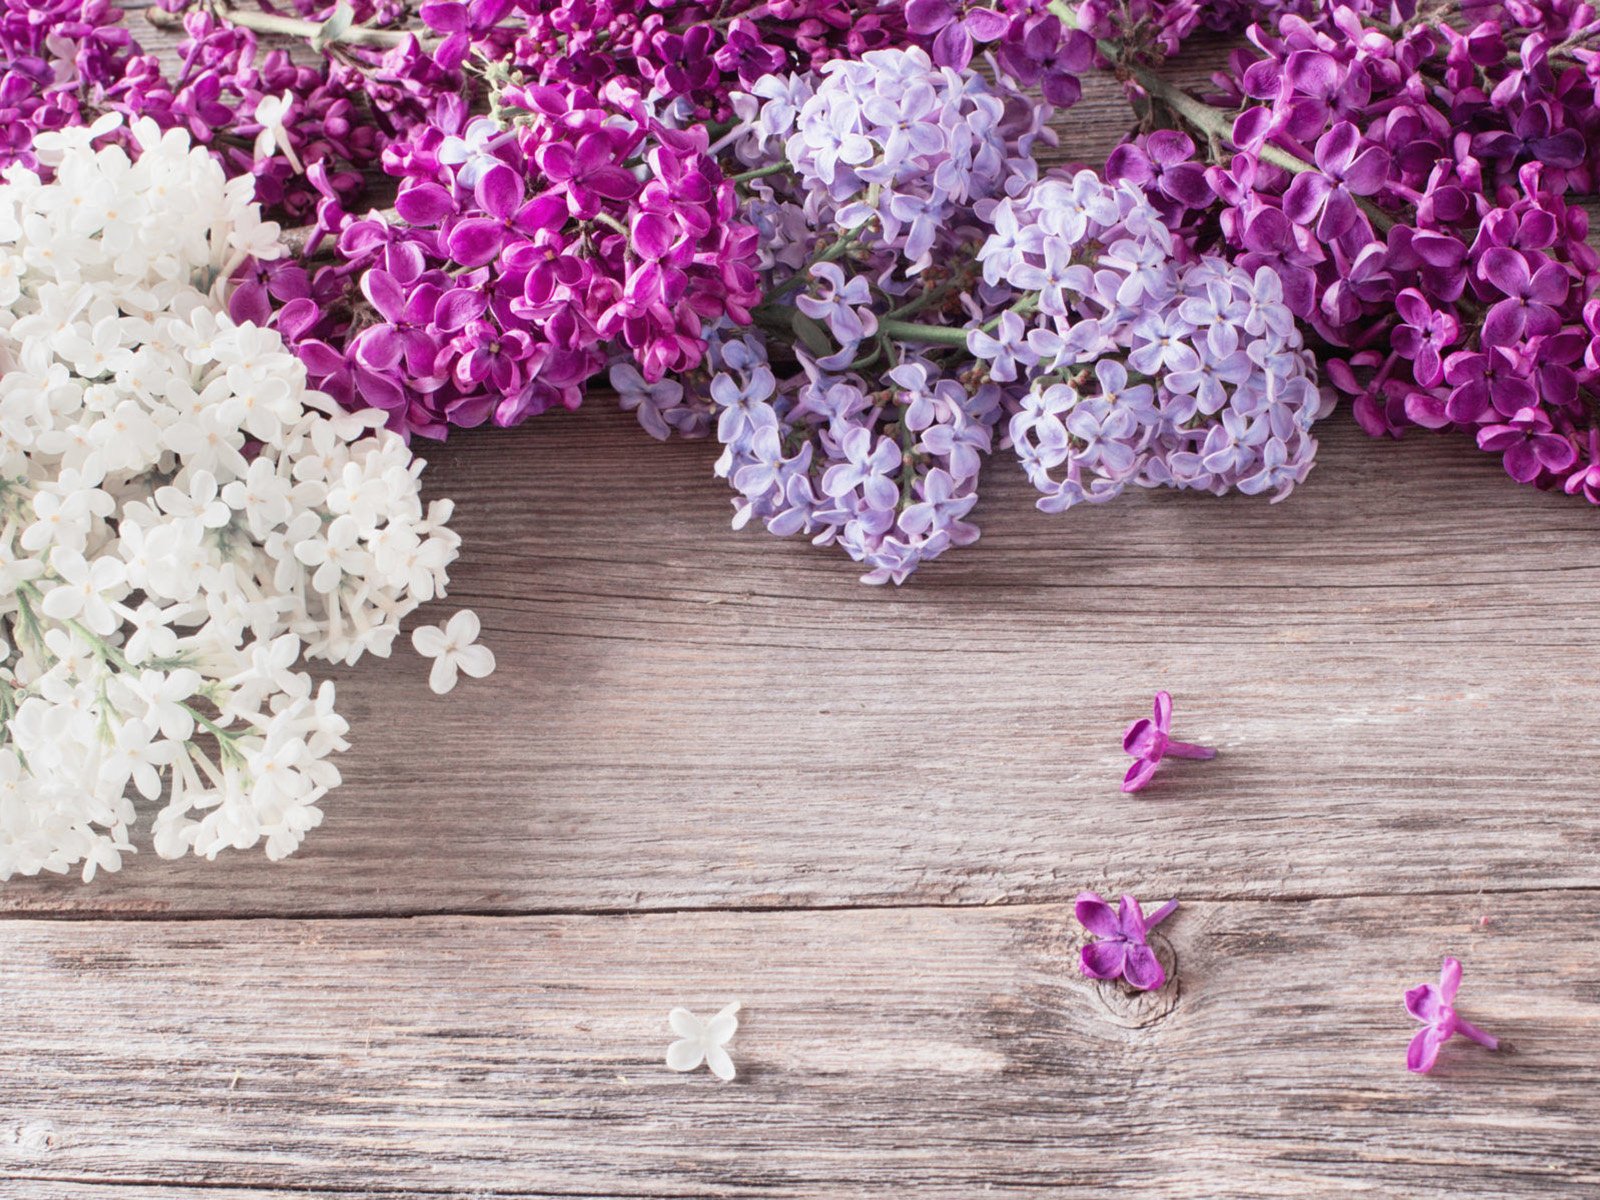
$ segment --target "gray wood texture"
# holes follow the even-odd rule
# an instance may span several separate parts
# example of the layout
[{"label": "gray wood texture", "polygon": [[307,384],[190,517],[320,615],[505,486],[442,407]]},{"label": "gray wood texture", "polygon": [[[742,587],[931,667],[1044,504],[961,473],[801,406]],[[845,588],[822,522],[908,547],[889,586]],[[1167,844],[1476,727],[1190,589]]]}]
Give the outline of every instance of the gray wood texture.
[{"label": "gray wood texture", "polygon": [[[1159,493],[1053,518],[1034,511],[1020,469],[997,456],[978,513],[985,537],[895,589],[864,589],[840,553],[732,531],[708,444],[655,444],[599,396],[582,411],[428,448],[431,492],[456,497],[465,547],[448,603],[477,609],[501,668],[440,700],[411,651],[335,673],[354,744],[323,826],[295,859],[162,863],[147,851],[96,883],[23,879],[0,887],[0,1197],[241,1200],[262,1196],[1137,1196],[1144,1200],[1322,1196],[1519,1197],[1600,1195],[1600,844],[1595,513],[1583,504],[1512,485],[1490,458],[1447,436],[1373,443],[1336,415],[1312,479],[1284,504]],[[1070,899],[1084,887],[1184,902],[1157,938],[1175,981],[1145,998],[1079,977]],[[1458,1039],[1429,1078],[1406,1074],[1404,988],[1433,977],[1445,952],[1466,961],[1462,1013],[1511,1044],[1494,1054]],[[1160,686],[1175,693],[1177,735],[1221,747],[1214,763],[1174,763],[1139,797],[1122,797],[1120,733]],[[735,997],[744,1003],[733,1084],[666,1071],[667,1011],[679,1003],[706,1015]],[[1104,78],[1061,121],[1066,158],[1103,156],[1128,114]],[[1199,78],[1216,48],[1183,63]]]}]

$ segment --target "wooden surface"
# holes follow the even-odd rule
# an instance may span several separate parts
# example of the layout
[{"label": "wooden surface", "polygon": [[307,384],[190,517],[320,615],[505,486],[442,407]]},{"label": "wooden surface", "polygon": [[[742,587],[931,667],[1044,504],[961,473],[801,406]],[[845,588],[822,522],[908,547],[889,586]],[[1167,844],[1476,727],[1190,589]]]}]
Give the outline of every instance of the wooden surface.
[{"label": "wooden surface", "polygon": [[[27,879],[0,887],[0,1197],[53,1200],[238,1200],[282,1196],[1136,1196],[1143,1200],[1275,1197],[1592,1197],[1600,1193],[1600,840],[1595,512],[1509,483],[1492,460],[1450,437],[1373,443],[1335,416],[1312,479],[1285,504],[1157,493],[1055,518],[1034,512],[1020,469],[998,456],[987,470],[979,545],[941,559],[901,590],[864,589],[842,554],[730,530],[708,444],[658,445],[598,398],[586,410],[433,448],[430,490],[457,498],[465,549],[450,603],[478,610],[501,669],[440,700],[410,650],[336,674],[354,745],[325,822],[295,859],[162,863],[147,851],[95,884]],[[1083,887],[1184,902],[1156,939],[1175,981],[1144,998],[1079,977],[1070,900]],[[1461,1011],[1510,1043],[1497,1055],[1457,1040],[1429,1078],[1406,1074],[1404,988],[1433,976],[1446,952],[1466,962]],[[1163,685],[1177,696],[1175,733],[1222,747],[1213,764],[1174,764],[1140,797],[1119,795],[1121,730]],[[669,1008],[705,1013],[741,999],[734,1084],[665,1070]],[[1102,154],[1126,113],[1103,82],[1064,122],[1069,155]]]}]

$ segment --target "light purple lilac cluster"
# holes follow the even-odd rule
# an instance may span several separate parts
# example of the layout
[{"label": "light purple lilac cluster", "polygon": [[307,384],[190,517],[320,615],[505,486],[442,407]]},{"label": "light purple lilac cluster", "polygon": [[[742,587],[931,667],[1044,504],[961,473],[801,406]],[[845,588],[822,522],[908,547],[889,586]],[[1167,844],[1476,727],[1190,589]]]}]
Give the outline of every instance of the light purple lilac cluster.
[{"label": "light purple lilac cluster", "polygon": [[[1600,256],[1588,242],[1588,216],[1574,203],[1600,183],[1600,18],[1588,3],[1474,3],[1465,28],[1422,15],[1394,29],[1362,4],[1327,2],[1251,31],[1252,50],[1237,52],[1212,107],[1179,96],[1167,109],[1198,135],[1151,133],[1116,151],[1107,177],[1138,183],[1182,237],[1231,256],[1245,270],[1272,267],[1297,318],[1338,351],[1327,362],[1330,379],[1353,400],[1354,415],[1371,434],[1398,436],[1410,427],[1452,428],[1469,434],[1519,482],[1600,497]],[[1219,161],[1204,163],[1195,143],[1225,147]]]},{"label": "light purple lilac cluster", "polygon": [[1130,183],[1109,184],[1087,169],[1070,176],[1047,176],[1020,194],[983,206],[993,231],[980,253],[986,289],[1015,301],[994,323],[969,333],[969,350],[988,365],[991,378],[1029,387],[1010,420],[1008,436],[1048,512],[1116,497],[1127,484],[1286,496],[1313,465],[1316,443],[1310,427],[1333,407],[1316,385],[1313,364],[1271,269],[1248,272],[1213,255],[1180,262],[1174,236],[1141,191]]},{"label": "light purple lilac cluster", "polygon": [[1002,412],[1003,388],[974,374],[963,350],[966,324],[996,311],[975,295],[978,249],[986,233],[974,205],[997,196],[1018,173],[1032,173],[1032,147],[1046,137],[1044,111],[1005,84],[989,85],[977,74],[936,67],[924,51],[915,49],[871,52],[858,63],[832,63],[816,76],[769,77],[735,103],[743,118],[734,151],[755,176],[746,183],[744,214],[758,232],[756,255],[766,295],[753,334],[713,339],[711,379],[652,385],[626,363],[613,370],[612,382],[649,427],[712,409],[723,452],[715,471],[734,487],[735,526],[759,520],[772,532],[838,545],[867,568],[867,583],[902,582],[920,564],[979,536],[968,517],[976,501],[979,471]]},{"label": "light purple lilac cluster", "polygon": [[736,490],[734,528],[759,520],[775,536],[805,535],[819,545],[836,544],[867,569],[863,583],[901,583],[921,564],[978,539],[979,529],[967,519],[977,501],[978,476],[1000,413],[1001,390],[994,384],[971,385],[942,375],[936,365],[909,355],[876,383],[852,371],[834,375],[808,363],[808,370],[779,386],[760,341],[750,338],[722,344],[709,392],[717,407],[717,434],[724,448],[714,470]]},{"label": "light purple lilac cluster", "polygon": [[800,178],[811,212],[827,215],[840,230],[861,232],[868,246],[900,251],[908,274],[920,273],[932,263],[931,251],[940,232],[977,202],[998,192],[1008,175],[1008,153],[1026,154],[1038,131],[1037,120],[1026,122],[1021,139],[1007,125],[1006,94],[990,88],[979,74],[936,67],[922,50],[875,51],[858,61],[837,60],[824,66],[814,92],[796,110],[794,131],[784,146],[789,166]]}]

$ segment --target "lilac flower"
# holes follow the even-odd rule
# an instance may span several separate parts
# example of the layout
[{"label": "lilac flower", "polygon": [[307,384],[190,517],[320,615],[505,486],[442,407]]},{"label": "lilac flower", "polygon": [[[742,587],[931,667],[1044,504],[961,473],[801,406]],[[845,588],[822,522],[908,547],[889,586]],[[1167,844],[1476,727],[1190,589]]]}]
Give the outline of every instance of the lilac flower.
[{"label": "lilac flower", "polygon": [[1295,223],[1308,226],[1315,222],[1317,237],[1330,242],[1348,231],[1362,216],[1354,198],[1376,194],[1382,187],[1389,164],[1389,155],[1380,145],[1365,145],[1358,129],[1349,122],[1340,122],[1317,140],[1314,155],[1318,171],[1298,174],[1283,196],[1283,210]]},{"label": "lilac flower", "polygon": [[883,437],[874,442],[872,431],[857,426],[849,430],[841,440],[840,447],[845,461],[830,467],[823,477],[822,487],[827,496],[839,498],[859,487],[870,508],[887,510],[894,508],[899,496],[898,486],[890,476],[900,467],[901,453],[891,438]]},{"label": "lilac flower", "polygon": [[815,264],[810,273],[823,283],[822,295],[801,294],[796,300],[797,307],[809,317],[825,322],[843,350],[838,367],[849,362],[861,342],[877,330],[877,319],[870,307],[872,299],[869,281],[865,276],[855,275],[846,280],[842,268],[835,262]]},{"label": "lilac flower", "polygon": [[1503,463],[1508,474],[1519,482],[1531,483],[1543,472],[1562,472],[1577,460],[1577,451],[1570,438],[1553,430],[1548,416],[1541,410],[1531,407],[1520,410],[1504,423],[1484,426],[1477,431],[1479,449],[1502,453]]},{"label": "lilac flower", "polygon": [[[744,378],[742,383],[730,373],[722,372],[713,377],[709,389],[711,398],[721,409],[717,421],[717,436],[724,444],[733,441],[747,429],[755,430],[775,423],[776,417],[767,402],[773,394],[776,386],[772,371],[764,364],[757,364]],[[616,375],[613,371],[613,383],[615,387]]]},{"label": "lilac flower", "polygon": [[1479,265],[1479,277],[1505,298],[1495,303],[1484,319],[1482,337],[1484,346],[1509,346],[1526,337],[1553,333],[1562,323],[1558,309],[1567,297],[1570,281],[1565,267],[1536,253],[1526,255],[1510,247],[1496,246],[1486,250]]},{"label": "lilac flower", "polygon": [[1122,786],[1122,792],[1131,793],[1142,789],[1152,780],[1164,756],[1192,759],[1207,760],[1216,756],[1215,748],[1174,741],[1169,736],[1172,707],[1171,695],[1165,691],[1155,693],[1152,718],[1142,718],[1129,725],[1124,738],[1124,750],[1136,759],[1126,773]]},{"label": "lilac flower", "polygon": [[676,380],[664,379],[652,384],[646,381],[632,363],[619,362],[610,369],[609,380],[612,388],[618,392],[623,411],[635,411],[641,426],[652,436],[664,441],[670,436],[671,428],[665,413],[681,405],[684,397],[684,386]]},{"label": "lilac flower", "polygon": [[964,494],[959,494],[959,487],[954,476],[941,468],[933,468],[922,483],[922,499],[906,507],[899,520],[901,530],[913,535],[944,534],[952,545],[967,545],[977,540],[979,532],[977,527],[962,520],[976,504],[978,496],[968,483]]},{"label": "lilac flower", "polygon": [[1019,365],[1026,367],[1038,363],[1038,354],[1031,349],[1027,340],[1027,330],[1021,317],[1009,310],[1001,315],[995,334],[991,335],[979,327],[968,332],[968,348],[975,357],[988,361],[990,377],[1001,382],[1010,382],[1017,378]]},{"label": "lilac flower", "polygon": [[1166,314],[1154,312],[1134,324],[1131,331],[1133,347],[1128,356],[1128,366],[1144,374],[1153,376],[1168,372],[1184,372],[1198,370],[1200,358],[1187,336],[1194,330],[1175,313]]},{"label": "lilac flower", "polygon": [[951,423],[935,425],[924,431],[920,445],[925,452],[949,458],[951,475],[960,480],[971,480],[977,477],[981,464],[981,455],[989,452],[992,442],[991,432],[986,425],[971,422],[959,421]]},{"label": "lilac flower", "polygon": [[1407,991],[1405,999],[1407,1011],[1425,1026],[1414,1035],[1408,1047],[1407,1069],[1416,1073],[1428,1073],[1435,1065],[1440,1049],[1457,1033],[1491,1050],[1498,1049],[1498,1040],[1476,1028],[1456,1013],[1454,1004],[1461,980],[1462,966],[1459,960],[1447,956],[1443,961],[1438,984],[1421,984]]},{"label": "lilac flower", "polygon": [[1421,292],[1413,287],[1397,293],[1395,307],[1403,323],[1394,331],[1394,349],[1412,359],[1415,381],[1423,388],[1435,387],[1444,377],[1442,353],[1459,338],[1459,323],[1451,313],[1432,309]]},{"label": "lilac flower", "polygon": [[1197,209],[1208,207],[1214,198],[1203,164],[1194,161],[1195,147],[1193,140],[1178,130],[1160,130],[1146,136],[1118,146],[1107,160],[1105,178],[1113,183],[1126,178],[1148,192],[1155,192],[1185,208]]},{"label": "lilac flower", "polygon": [[1166,982],[1165,969],[1147,942],[1148,933],[1175,911],[1178,901],[1170,900],[1146,918],[1138,901],[1125,893],[1115,910],[1095,892],[1082,892],[1075,901],[1076,919],[1095,937],[1080,951],[1080,970],[1085,977],[1100,980],[1122,978],[1135,989],[1146,991],[1160,990]]},{"label": "lilac flower", "polygon": [[1079,445],[1072,456],[1082,470],[1094,470],[1114,481],[1125,476],[1133,469],[1143,432],[1136,417],[1125,409],[1113,407],[1101,399],[1082,402],[1073,408],[1065,423],[1067,431]]},{"label": "lilac flower", "polygon": [[955,4],[948,0],[909,0],[905,7],[907,25],[911,32],[931,40],[930,51],[936,65],[962,70],[966,68],[972,59],[975,43],[988,43],[1002,38],[1010,27],[1011,19],[1007,14],[989,8]]}]

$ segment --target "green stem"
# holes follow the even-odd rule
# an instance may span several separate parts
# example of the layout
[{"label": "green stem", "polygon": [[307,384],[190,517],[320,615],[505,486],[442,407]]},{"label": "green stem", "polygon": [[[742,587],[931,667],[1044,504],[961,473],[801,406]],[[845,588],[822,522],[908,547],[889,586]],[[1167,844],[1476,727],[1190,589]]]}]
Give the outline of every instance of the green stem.
[{"label": "green stem", "polygon": [[966,328],[958,327],[928,325],[892,319],[884,319],[879,321],[878,330],[890,338],[966,348],[968,334]]},{"label": "green stem", "polygon": [[792,290],[809,282],[811,269],[815,266],[845,257],[865,228],[864,224],[842,234],[828,247],[790,277],[769,292],[763,302],[764,307],[784,297]]},{"label": "green stem", "polygon": [[737,184],[772,175],[788,170],[790,165],[785,161],[726,177],[728,181]]},{"label": "green stem", "polygon": [[[66,619],[59,623],[79,637],[102,662],[109,662],[121,672],[131,674],[138,670],[120,650],[75,619]],[[181,705],[199,725],[215,735],[226,754],[236,754],[232,744],[240,736],[239,732],[225,729],[186,702],[180,701]],[[37,621],[32,614],[28,599],[42,600],[43,592],[32,583],[24,581],[15,592],[25,615],[37,630]],[[41,635],[39,642],[42,651],[44,644]]]}]

